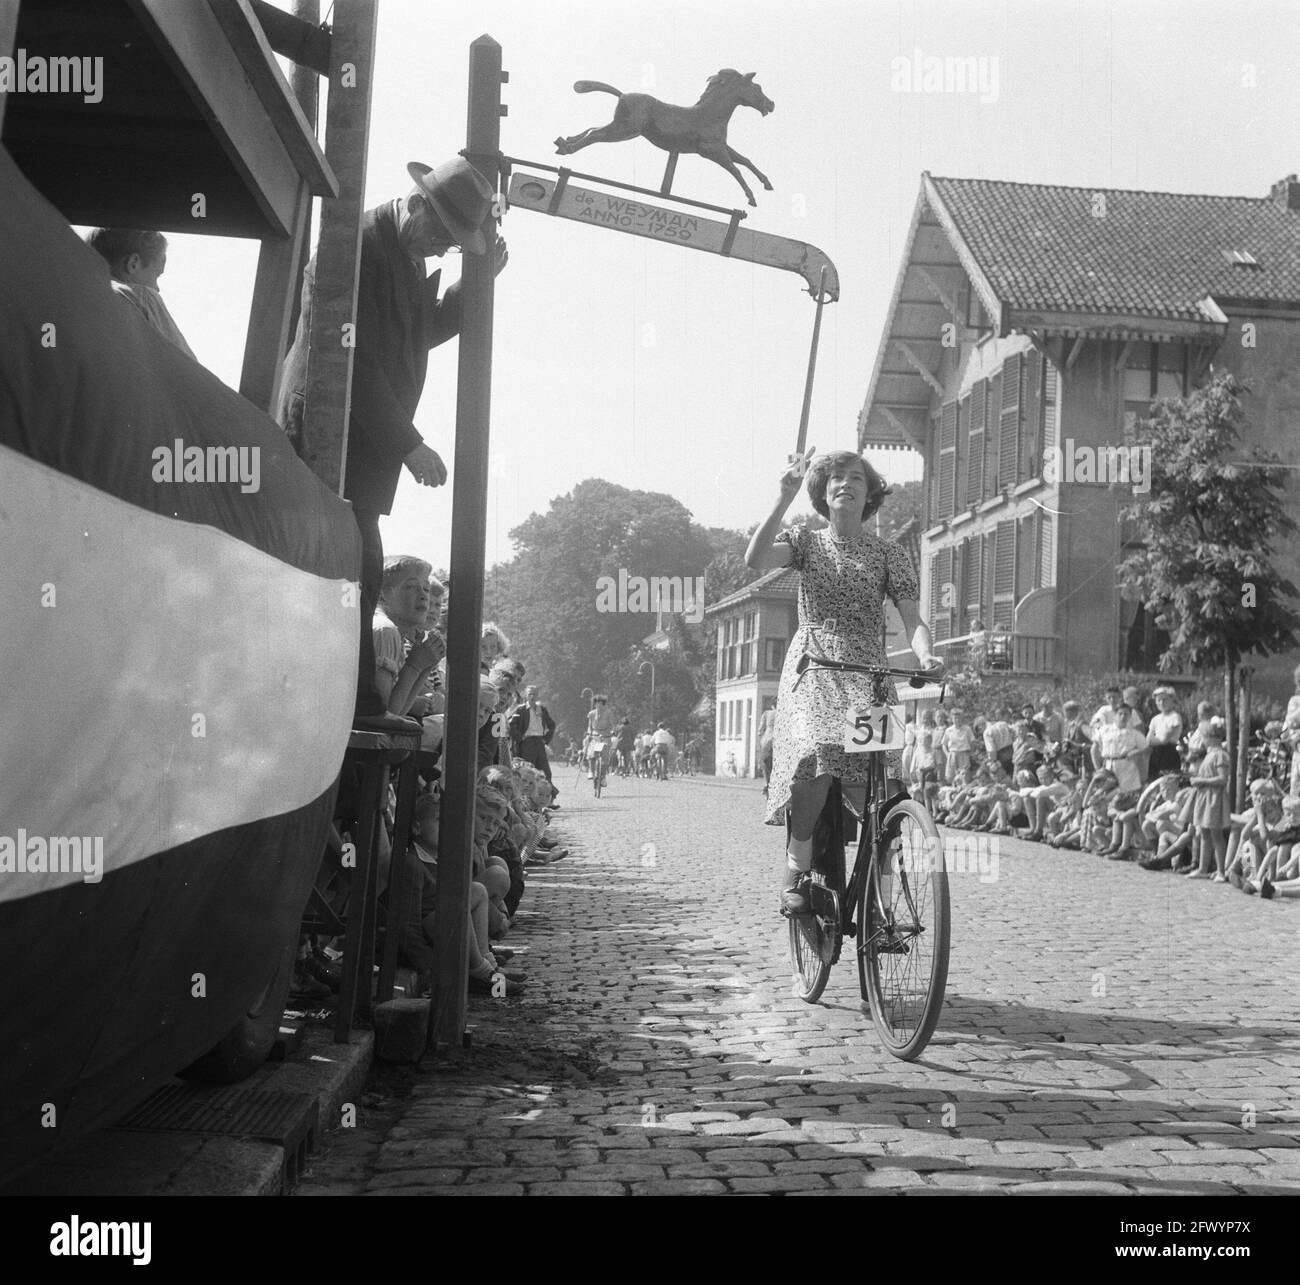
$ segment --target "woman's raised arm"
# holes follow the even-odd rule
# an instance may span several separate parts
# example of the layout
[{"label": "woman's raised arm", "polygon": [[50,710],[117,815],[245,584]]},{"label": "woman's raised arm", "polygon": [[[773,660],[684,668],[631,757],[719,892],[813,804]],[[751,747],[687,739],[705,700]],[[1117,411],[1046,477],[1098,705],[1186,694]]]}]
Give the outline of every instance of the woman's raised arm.
[{"label": "woman's raised arm", "polygon": [[814,448],[810,448],[806,455],[791,463],[781,475],[779,498],[769,516],[757,529],[752,537],[745,554],[746,565],[752,569],[763,571],[790,566],[794,551],[787,545],[775,545],[774,540],[780,529],[786,512],[798,491]]}]

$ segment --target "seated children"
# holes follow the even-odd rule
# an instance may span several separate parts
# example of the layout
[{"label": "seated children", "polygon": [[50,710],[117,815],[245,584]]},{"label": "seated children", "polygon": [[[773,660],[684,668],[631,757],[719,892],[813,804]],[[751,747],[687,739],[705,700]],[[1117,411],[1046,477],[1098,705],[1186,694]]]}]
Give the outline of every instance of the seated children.
[{"label": "seated children", "polygon": [[1282,819],[1279,825],[1268,830],[1266,837],[1268,847],[1258,875],[1248,881],[1246,886],[1267,899],[1279,893],[1285,896],[1300,895],[1300,797],[1288,795],[1282,799]]},{"label": "seated children", "polygon": [[[424,987],[430,984],[436,965],[435,940],[437,877],[437,854],[440,801],[430,793],[416,799],[411,827],[412,842],[406,857],[407,912],[399,943],[399,957],[406,966],[415,969]],[[471,885],[470,910],[470,930],[467,936],[470,994],[491,994],[517,994],[525,980],[520,973],[504,971],[490,949],[488,931],[489,896],[485,887],[476,880]]]}]

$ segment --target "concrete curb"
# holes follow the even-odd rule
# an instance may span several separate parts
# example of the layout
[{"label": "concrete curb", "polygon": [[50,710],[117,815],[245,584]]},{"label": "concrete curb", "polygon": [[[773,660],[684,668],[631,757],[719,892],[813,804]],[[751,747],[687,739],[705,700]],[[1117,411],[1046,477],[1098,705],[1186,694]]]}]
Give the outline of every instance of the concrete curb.
[{"label": "concrete curb", "polygon": [[[108,1127],[77,1140],[0,1190],[0,1197],[13,1195],[59,1197],[270,1196],[285,1194],[286,1154],[281,1146],[255,1139],[195,1134],[177,1131],[138,1131]],[[288,1062],[267,1064],[236,1088],[307,1094],[317,1099],[321,1133],[338,1129],[344,1104],[358,1103],[373,1057],[373,1034],[369,1031],[356,1031],[348,1045],[334,1044],[328,1026],[313,1024]]]}]

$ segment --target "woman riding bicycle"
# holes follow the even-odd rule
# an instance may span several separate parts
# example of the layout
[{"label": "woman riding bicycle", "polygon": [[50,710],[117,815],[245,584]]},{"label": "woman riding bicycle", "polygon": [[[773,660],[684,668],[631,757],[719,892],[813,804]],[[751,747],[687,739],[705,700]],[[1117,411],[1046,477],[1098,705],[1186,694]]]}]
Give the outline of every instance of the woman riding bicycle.
[{"label": "woman riding bicycle", "polygon": [[[886,596],[896,604],[915,655],[928,677],[941,677],[944,665],[932,653],[930,631],[919,615],[919,584],[908,554],[900,545],[871,535],[864,526],[890,492],[883,478],[859,455],[845,451],[819,456],[808,468],[811,450],[782,473],[779,500],[748,546],[745,563],[758,571],[793,566],[800,574],[798,629],[788,649],[780,681],[766,824],[782,825],[789,810],[791,827],[781,898],[782,907],[794,915],[806,912],[813,832],[834,776],[847,785],[865,785],[869,777],[868,755],[847,754],[844,748],[844,719],[850,706],[897,705],[893,683],[885,676],[825,670],[808,673],[796,687],[798,661],[808,650],[842,662],[887,667],[883,644],[883,603]],[[829,521],[828,528],[813,532],[799,525],[777,534],[807,466],[807,490],[814,509]],[[887,755],[891,794],[902,792],[898,754]]]}]

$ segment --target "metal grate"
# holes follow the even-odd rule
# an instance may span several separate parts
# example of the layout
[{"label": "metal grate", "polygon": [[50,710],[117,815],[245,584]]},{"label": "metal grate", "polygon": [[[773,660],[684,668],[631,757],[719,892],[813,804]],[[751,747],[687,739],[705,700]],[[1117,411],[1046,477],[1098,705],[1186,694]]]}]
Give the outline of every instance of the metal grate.
[{"label": "metal grate", "polygon": [[202,1088],[183,1083],[163,1086],[112,1127],[119,1129],[150,1131],[168,1131],[249,1138],[281,1146],[285,1156],[284,1185],[294,1185],[309,1152],[314,1148],[319,1124],[319,1103],[310,1094],[231,1088]]}]

